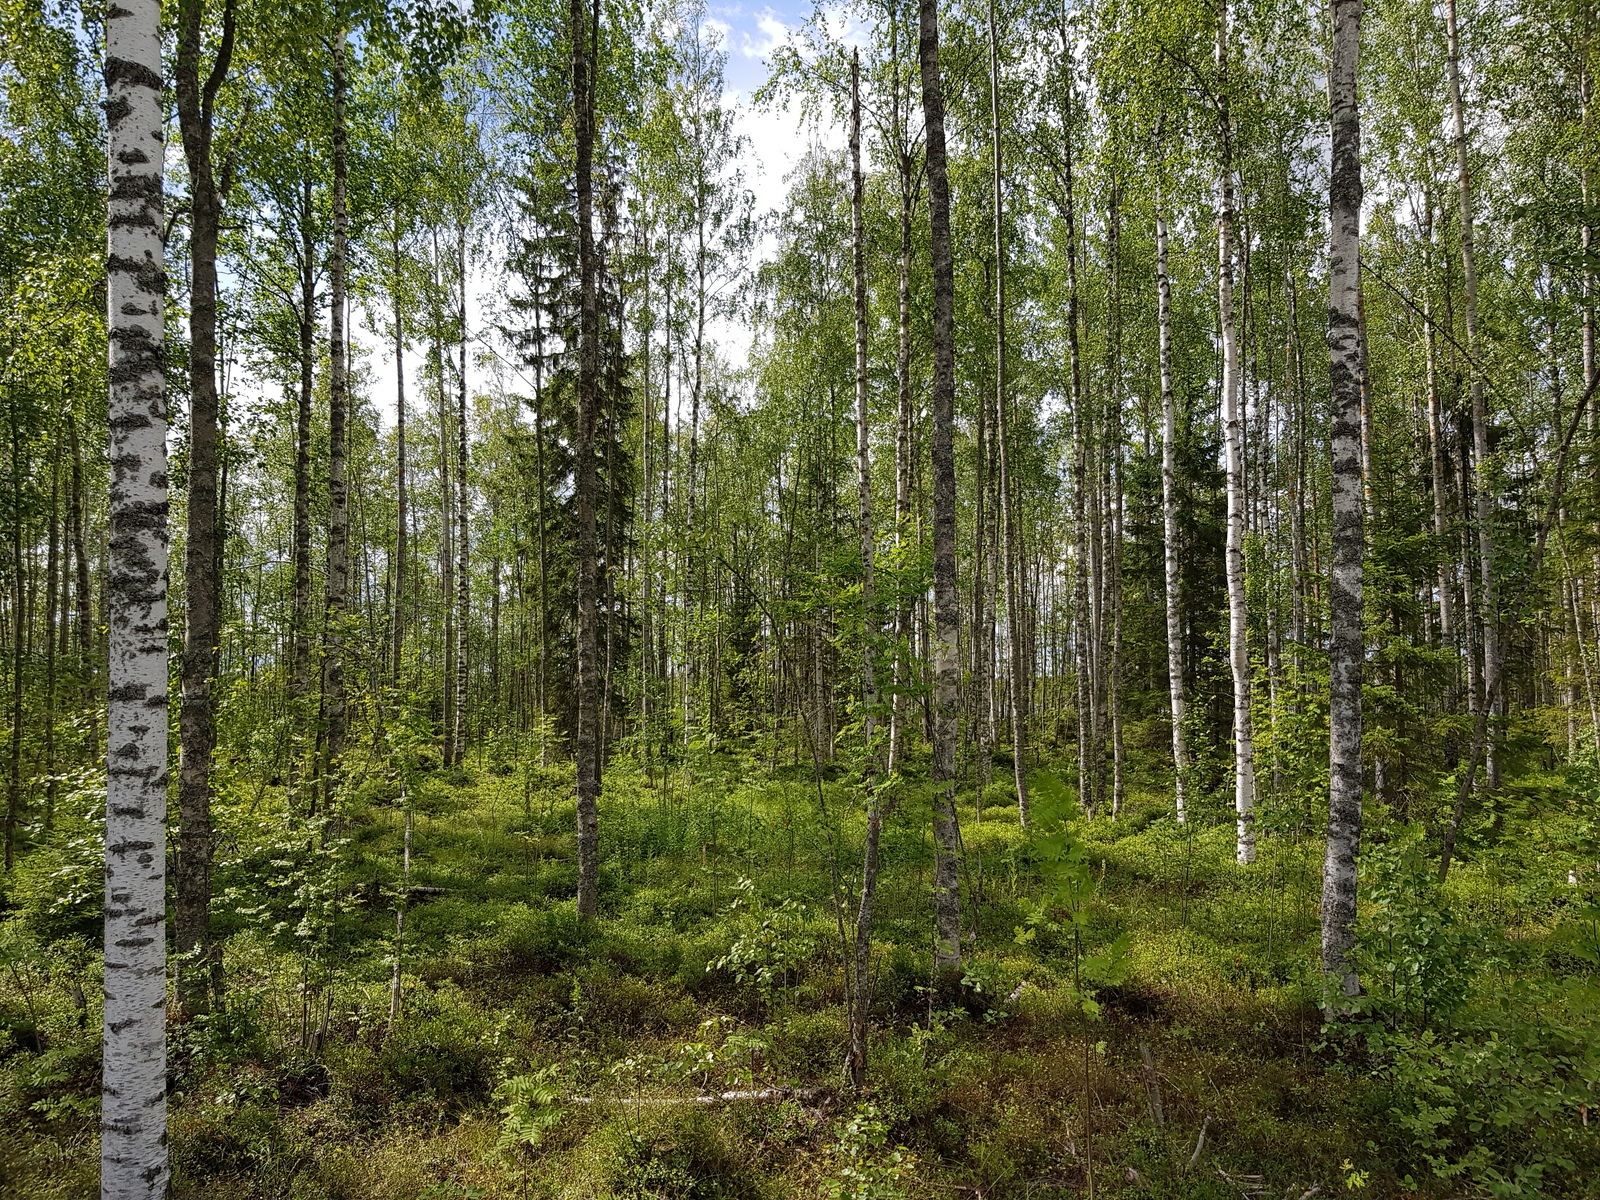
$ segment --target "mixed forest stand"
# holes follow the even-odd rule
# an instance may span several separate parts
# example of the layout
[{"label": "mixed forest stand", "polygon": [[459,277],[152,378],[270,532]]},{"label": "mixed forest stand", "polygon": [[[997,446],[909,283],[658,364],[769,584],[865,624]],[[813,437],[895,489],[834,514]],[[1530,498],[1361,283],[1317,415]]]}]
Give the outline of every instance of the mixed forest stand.
[{"label": "mixed forest stand", "polygon": [[[23,2],[0,7],[0,433],[5,810],[0,888],[0,1197],[769,1197],[1386,1195],[1587,1197],[1600,1166],[1600,462],[1594,235],[1596,13],[1592,0],[1337,0],[1324,4],[881,0],[781,14],[758,91],[735,102],[741,31],[698,2],[265,7],[256,0],[121,0],[101,14]],[[760,213],[746,103],[804,129],[779,205]]]}]

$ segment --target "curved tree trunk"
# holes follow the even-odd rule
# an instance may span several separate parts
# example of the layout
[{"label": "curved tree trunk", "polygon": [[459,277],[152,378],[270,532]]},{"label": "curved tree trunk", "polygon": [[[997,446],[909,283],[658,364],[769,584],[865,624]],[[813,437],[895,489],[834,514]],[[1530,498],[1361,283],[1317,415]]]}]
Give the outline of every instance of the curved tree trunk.
[{"label": "curved tree trunk", "polygon": [[107,299],[110,456],[109,671],[104,907],[105,957],[101,1131],[101,1193],[105,1200],[164,1200],[169,1177],[166,1131],[165,817],[168,779],[167,528],[168,510],[163,322],[166,283],[163,230],[162,62],[158,4],[153,0],[124,0],[107,11],[104,73],[108,140]]}]

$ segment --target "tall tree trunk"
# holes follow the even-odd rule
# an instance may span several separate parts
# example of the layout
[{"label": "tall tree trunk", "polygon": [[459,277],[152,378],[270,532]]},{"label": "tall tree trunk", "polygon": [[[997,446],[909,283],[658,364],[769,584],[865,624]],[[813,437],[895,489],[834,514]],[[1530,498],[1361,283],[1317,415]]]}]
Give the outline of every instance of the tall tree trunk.
[{"label": "tall tree trunk", "polygon": [[394,346],[396,377],[396,455],[395,463],[396,537],[391,633],[392,645],[392,681],[397,697],[402,693],[404,680],[405,606],[409,597],[409,504],[407,470],[405,371],[404,362],[404,320],[399,289],[401,264],[398,225],[393,229],[392,244],[394,272],[391,300],[394,319]]},{"label": "tall tree trunk", "polygon": [[1255,793],[1250,663],[1244,557],[1246,508],[1243,422],[1240,404],[1238,335],[1234,309],[1234,243],[1235,205],[1231,120],[1228,109],[1228,14],[1224,4],[1218,15],[1216,57],[1222,80],[1218,114],[1222,151],[1219,179],[1218,244],[1218,295],[1222,361],[1221,400],[1225,448],[1227,501],[1225,567],[1229,614],[1229,659],[1233,688],[1233,717],[1237,859],[1242,865],[1255,861],[1254,805]]},{"label": "tall tree trunk", "polygon": [[1106,241],[1109,279],[1107,326],[1107,393],[1104,414],[1104,471],[1106,530],[1102,558],[1110,626],[1105,659],[1105,671],[1113,769],[1112,816],[1120,815],[1126,791],[1126,762],[1122,713],[1123,624],[1122,551],[1124,494],[1122,470],[1123,434],[1121,379],[1121,291],[1120,228],[1121,178],[1114,173],[1109,190]]},{"label": "tall tree trunk", "polygon": [[989,467],[989,447],[992,437],[988,427],[988,405],[980,400],[974,420],[972,599],[968,616],[970,628],[969,646],[971,687],[970,721],[975,752],[977,811],[981,819],[982,795],[991,778],[994,735],[992,720],[994,687],[992,639],[995,635],[987,598],[988,554],[988,535],[992,519],[988,503],[991,487]]},{"label": "tall tree trunk", "polygon": [[935,858],[934,886],[935,962],[939,969],[953,973],[960,961],[959,832],[955,796],[960,621],[956,559],[956,488],[953,446],[954,404],[954,280],[942,86],[939,57],[938,0],[919,0],[919,60],[926,145],[932,266],[934,375],[931,399],[930,447],[933,473],[933,527],[935,615],[934,698],[932,721]]},{"label": "tall tree trunk", "polygon": [[1433,208],[1431,195],[1427,198],[1424,225],[1424,242],[1427,252],[1428,276],[1423,289],[1423,322],[1425,327],[1427,408],[1434,534],[1441,551],[1437,578],[1439,630],[1442,644],[1450,648],[1455,645],[1456,629],[1449,555],[1442,553],[1449,531],[1448,508],[1449,495],[1444,420],[1437,376],[1437,339],[1432,313],[1432,271]]},{"label": "tall tree trunk", "polygon": [[585,919],[597,912],[598,856],[597,804],[601,781],[597,723],[600,716],[598,686],[597,548],[595,435],[600,397],[598,277],[593,226],[594,95],[589,73],[594,70],[588,26],[583,0],[570,0],[578,237],[578,262],[581,300],[577,410],[575,496],[577,523],[576,571],[577,713],[575,737],[578,855],[577,914]]},{"label": "tall tree trunk", "polygon": [[[911,283],[912,225],[917,186],[913,176],[912,156],[908,146],[901,144],[897,156],[900,177],[899,252],[897,263],[897,356],[896,360],[897,414],[895,470],[895,491],[896,545],[903,563],[912,526],[911,510],[914,436],[914,420],[911,375]],[[906,661],[914,598],[908,595],[902,597],[895,609],[895,671],[887,768],[893,773],[902,763],[905,722],[905,688],[909,682],[909,665]],[[899,81],[894,84],[894,126],[897,137],[902,136]],[[897,45],[892,42],[891,60],[898,64]],[[891,37],[898,37],[898,21],[891,24]]]},{"label": "tall tree trunk", "polygon": [[92,596],[87,548],[87,497],[83,478],[82,455],[74,409],[69,405],[66,418],[70,456],[70,487],[72,495],[69,536],[74,563],[74,621],[77,637],[80,675],[87,688],[95,673],[95,636],[92,615]]},{"label": "tall tree trunk", "polygon": [[433,312],[435,333],[431,348],[437,383],[436,401],[438,470],[440,505],[439,561],[441,630],[443,668],[439,691],[441,706],[440,752],[444,767],[455,767],[455,720],[456,604],[454,544],[455,540],[452,430],[454,419],[447,356],[442,337],[445,319],[442,301],[444,274],[436,227],[431,231],[434,298],[440,305]]},{"label": "tall tree trunk", "polygon": [[58,786],[55,741],[58,633],[61,603],[64,598],[60,548],[61,525],[60,516],[60,442],[53,439],[50,452],[51,490],[48,515],[45,605],[43,627],[45,659],[45,707],[43,725],[45,791],[44,833],[49,834],[53,829]]},{"label": "tall tree trunk", "polygon": [[639,678],[639,742],[648,786],[653,786],[654,721],[653,694],[657,681],[652,679],[655,657],[655,567],[654,544],[657,526],[653,509],[654,498],[653,475],[656,465],[654,456],[652,347],[654,324],[650,285],[654,265],[650,257],[650,214],[647,200],[641,204],[640,221],[642,271],[641,369],[643,406],[640,422],[641,487],[636,509],[641,527],[638,557],[641,588]]},{"label": "tall tree trunk", "polygon": [[111,490],[108,589],[110,633],[104,900],[104,988],[101,1132],[101,1193],[104,1200],[164,1200],[170,1179],[166,1135],[165,817],[168,779],[167,528],[168,510],[163,322],[166,281],[163,236],[162,62],[158,4],[151,0],[125,0],[107,10],[105,64],[109,192],[107,207],[107,310]]},{"label": "tall tree trunk", "polygon": [[[316,271],[312,222],[312,182],[309,176],[302,182],[299,217],[300,239],[298,261],[300,291],[299,334],[300,375],[296,411],[292,546],[293,585],[288,696],[290,715],[290,755],[287,790],[291,807],[297,806],[306,756],[303,744],[310,686],[310,633],[312,608],[310,478],[315,337]],[[315,809],[314,786],[308,808]]]},{"label": "tall tree trunk", "polygon": [[1078,255],[1073,136],[1073,43],[1062,8],[1061,61],[1064,66],[1062,124],[1061,210],[1066,242],[1066,311],[1073,470],[1073,573],[1071,639],[1077,725],[1079,802],[1086,816],[1093,817],[1096,809],[1092,766],[1094,709],[1089,628],[1087,529],[1085,483],[1087,476],[1087,438],[1079,334]]},{"label": "tall tree trunk", "polygon": [[1478,316],[1478,284],[1475,253],[1474,204],[1460,75],[1460,49],[1455,0],[1447,0],[1445,13],[1448,46],[1447,71],[1456,156],[1463,278],[1463,309],[1469,365],[1473,453],[1475,473],[1475,518],[1479,563],[1479,603],[1482,644],[1482,698],[1489,730],[1486,746],[1486,786],[1498,787],[1498,759],[1492,709],[1498,696],[1501,666],[1493,521],[1494,489],[1484,377],[1481,368]]},{"label": "tall tree trunk", "polygon": [[14,865],[16,830],[21,817],[22,795],[22,750],[25,728],[25,674],[28,609],[24,545],[26,534],[22,505],[26,490],[19,411],[13,395],[9,405],[11,521],[10,556],[12,619],[11,687],[7,771],[7,798],[3,823],[3,864],[8,873]]},{"label": "tall tree trunk", "polygon": [[1330,352],[1332,500],[1332,557],[1330,587],[1330,775],[1329,816],[1321,906],[1321,966],[1348,1001],[1360,992],[1359,980],[1349,956],[1355,941],[1357,869],[1362,820],[1362,727],[1364,492],[1362,465],[1362,403],[1359,226],[1362,191],[1357,83],[1362,0],[1333,0],[1333,37],[1330,75],[1331,143],[1328,343]]},{"label": "tall tree trunk", "polygon": [[345,614],[349,599],[347,450],[348,446],[348,385],[345,319],[347,258],[346,166],[346,31],[342,28],[334,35],[333,54],[333,240],[330,270],[330,355],[328,484],[329,506],[323,673],[323,701],[326,732],[322,784],[325,803],[330,809],[338,792],[347,727],[346,691],[344,675]]},{"label": "tall tree trunk", "polygon": [[1291,611],[1290,615],[1291,673],[1294,696],[1290,710],[1299,714],[1304,686],[1302,666],[1304,647],[1308,638],[1306,626],[1306,601],[1309,567],[1306,539],[1307,481],[1307,409],[1304,364],[1295,280],[1292,270],[1285,269],[1289,345],[1293,374],[1292,454],[1293,486],[1290,509],[1291,567]]},{"label": "tall tree trunk", "polygon": [[878,698],[876,657],[878,630],[873,570],[875,534],[871,487],[870,438],[867,365],[868,317],[861,153],[860,67],[858,50],[851,58],[851,125],[850,129],[853,285],[855,333],[855,384],[858,484],[858,520],[862,567],[862,699],[867,752],[865,785],[868,795],[867,824],[862,871],[862,885],[855,929],[853,975],[850,999],[850,1039],[849,1064],[852,1086],[859,1091],[865,1084],[867,1056],[867,1023],[871,999],[871,943],[879,866],[882,814],[877,779],[878,765],[874,743]]},{"label": "tall tree trunk", "polygon": [[539,307],[534,307],[534,333],[536,352],[534,363],[534,383],[537,520],[538,525],[537,566],[539,577],[539,656],[536,668],[536,705],[539,724],[540,767],[548,766],[548,732],[547,715],[549,580],[547,552],[548,522],[545,446],[546,442],[543,386],[544,340]]},{"label": "tall tree trunk", "polygon": [[216,374],[217,294],[216,259],[222,201],[213,172],[212,147],[214,101],[229,68],[234,36],[234,4],[224,0],[222,37],[210,73],[201,81],[200,62],[207,4],[204,0],[183,0],[179,7],[178,50],[174,83],[183,144],[190,182],[190,307],[189,386],[190,399],[185,538],[185,627],[181,666],[179,801],[179,843],[175,860],[174,946],[178,1013],[188,1019],[209,1009],[208,978],[212,951],[209,924],[213,838],[210,807],[210,772],[216,741],[213,681],[217,671],[220,624],[220,587],[217,490],[219,401]]},{"label": "tall tree trunk", "polygon": [[1168,228],[1164,212],[1157,210],[1156,219],[1159,377],[1162,409],[1162,484],[1164,555],[1165,610],[1176,815],[1179,823],[1187,820],[1187,792],[1190,770],[1185,726],[1186,708],[1185,702],[1178,516],[1177,447],[1177,413],[1172,360],[1171,287],[1168,269]]},{"label": "tall tree trunk", "polygon": [[1014,779],[1020,824],[1028,825],[1029,803],[1026,770],[1027,737],[1023,625],[1018,588],[1018,539],[1010,455],[1010,422],[1006,375],[1006,309],[1002,147],[1001,142],[997,22],[995,0],[990,0],[988,12],[992,141],[992,184],[994,220],[996,343],[996,424],[1004,561],[1008,680]]},{"label": "tall tree trunk", "polygon": [[454,681],[455,697],[451,739],[454,761],[460,764],[464,759],[467,740],[470,614],[471,610],[468,463],[468,403],[466,297],[467,282],[466,231],[464,226],[458,229],[457,263],[459,284],[457,319],[459,355],[456,425],[456,566],[457,604],[455,671]]}]

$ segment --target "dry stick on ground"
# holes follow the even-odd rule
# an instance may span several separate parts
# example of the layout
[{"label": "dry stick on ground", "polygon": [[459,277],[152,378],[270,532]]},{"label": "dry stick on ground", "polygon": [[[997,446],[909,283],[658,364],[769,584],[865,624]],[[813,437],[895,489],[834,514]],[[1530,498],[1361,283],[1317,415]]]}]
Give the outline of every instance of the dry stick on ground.
[{"label": "dry stick on ground", "polygon": [[1188,1168],[1192,1169],[1198,1161],[1203,1151],[1212,1116],[1208,1113],[1204,1116],[1194,1149],[1188,1161]]},{"label": "dry stick on ground", "polygon": [[1158,1129],[1165,1129],[1165,1117],[1158,1077],[1154,1066],[1152,1054],[1147,1043],[1142,1040],[1139,1045],[1141,1056],[1143,1074],[1148,1096],[1152,1118]]}]

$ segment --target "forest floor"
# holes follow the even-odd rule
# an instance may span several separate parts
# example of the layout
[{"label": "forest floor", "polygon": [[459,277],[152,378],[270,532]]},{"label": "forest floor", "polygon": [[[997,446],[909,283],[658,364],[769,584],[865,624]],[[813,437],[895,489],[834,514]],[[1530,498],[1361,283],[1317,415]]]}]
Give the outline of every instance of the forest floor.
[{"label": "forest floor", "polygon": [[[406,795],[412,814],[410,892],[403,887],[403,805],[394,785],[368,779],[339,820],[311,830],[272,811],[275,792],[240,780],[218,808],[228,996],[227,1012],[174,1028],[171,1127],[176,1196],[224,1200],[579,1198],[1214,1197],[1600,1195],[1600,1116],[1589,1116],[1600,1074],[1600,912],[1551,848],[1589,781],[1530,775],[1492,824],[1440,894],[1412,829],[1374,823],[1363,955],[1374,999],[1349,1033],[1324,1030],[1315,980],[1321,847],[1311,812],[1262,839],[1258,863],[1240,868],[1222,812],[1179,826],[1155,791],[1131,793],[1122,816],[1022,833],[1009,784],[962,794],[966,977],[959,986],[933,986],[928,912],[931,866],[926,790],[909,789],[885,828],[867,1093],[852,1095],[841,1076],[847,1024],[840,928],[852,922],[862,820],[858,785],[709,755],[665,774],[611,772],[602,805],[601,917],[577,922],[570,775],[552,768],[419,777]],[[97,1164],[96,835],[92,818],[63,816],[63,831],[10,879],[0,943],[0,1195],[35,1200],[94,1196]],[[399,1018],[388,1027],[397,907],[407,897]]]}]

